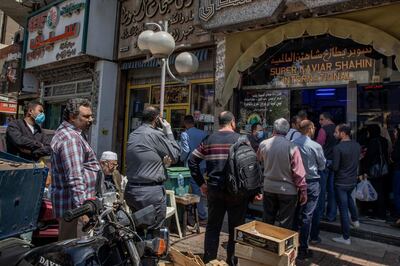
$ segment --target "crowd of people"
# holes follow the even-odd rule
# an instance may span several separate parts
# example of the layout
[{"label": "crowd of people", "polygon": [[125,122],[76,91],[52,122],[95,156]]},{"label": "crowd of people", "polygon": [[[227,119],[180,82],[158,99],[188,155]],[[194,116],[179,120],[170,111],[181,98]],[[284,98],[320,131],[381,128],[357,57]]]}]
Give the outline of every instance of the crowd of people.
[{"label": "crowd of people", "polygon": [[263,183],[256,194],[241,193],[233,194],[227,190],[227,163],[232,145],[238,142],[240,134],[236,133],[236,119],[230,111],[224,111],[218,115],[219,130],[210,135],[196,128],[193,116],[189,115],[184,118],[185,131],[178,142],[174,137],[169,123],[161,117],[158,108],[150,106],[144,108],[142,115],[142,125],[130,133],[126,151],[126,182],[117,170],[118,164],[117,154],[110,151],[104,152],[99,161],[87,140],[87,133],[93,121],[91,103],[85,99],[70,99],[63,113],[63,120],[52,139],[48,139],[41,131],[40,125],[45,119],[43,107],[39,102],[32,102],[26,105],[24,118],[10,122],[6,136],[8,152],[36,161],[43,156],[51,156],[51,195],[54,213],[60,222],[59,239],[69,239],[79,235],[79,226],[86,223],[88,218],[84,216],[71,222],[65,222],[62,218],[65,211],[79,206],[86,200],[111,189],[118,192],[133,212],[152,204],[157,212],[155,223],[148,229],[157,229],[165,224],[167,199],[164,184],[167,178],[166,168],[180,161],[191,169],[191,192],[203,198],[198,205],[200,221],[206,225],[204,245],[204,259],[206,263],[216,258],[219,244],[219,235],[227,212],[229,237],[227,249],[227,262],[231,265],[238,264],[234,254],[234,228],[244,223],[250,200],[263,201],[263,222],[298,231],[300,235],[299,260],[313,257],[308,245],[321,243],[319,235],[320,220],[335,221],[339,210],[342,234],[332,240],[350,246],[350,227],[360,227],[358,212],[352,193],[360,178],[368,178],[378,194],[378,201],[360,204],[360,210],[383,219],[386,215],[387,200],[384,188],[389,172],[381,172],[381,176],[372,176],[370,166],[383,161],[388,164],[392,159],[394,168],[394,203],[397,218],[400,214],[399,192],[400,162],[400,145],[397,135],[390,155],[387,138],[381,137],[379,125],[368,127],[368,139],[362,147],[352,137],[351,128],[345,124],[335,125],[329,113],[322,113],[319,118],[320,129],[316,135],[317,127],[303,111],[289,121],[283,118],[277,119],[273,126],[273,135],[266,139],[261,124],[253,124],[248,138],[248,145],[252,147],[262,170]]}]

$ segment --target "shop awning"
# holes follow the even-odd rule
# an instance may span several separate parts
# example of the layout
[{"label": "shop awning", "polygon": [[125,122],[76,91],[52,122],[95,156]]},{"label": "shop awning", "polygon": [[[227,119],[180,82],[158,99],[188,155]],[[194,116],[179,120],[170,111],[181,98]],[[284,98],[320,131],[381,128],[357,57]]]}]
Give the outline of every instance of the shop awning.
[{"label": "shop awning", "polygon": [[[154,68],[159,67],[159,65],[158,60],[154,59],[151,60],[146,62],[142,59],[138,60],[133,60],[128,62],[124,62],[122,65],[121,69],[124,70],[132,69],[147,68]],[[208,48],[203,48],[205,49],[200,49],[192,51],[189,52],[191,52],[197,57],[199,62],[206,61],[208,58]],[[169,61],[170,64],[174,64],[178,53],[175,53],[170,56]]]},{"label": "shop awning", "polygon": [[240,73],[246,70],[253,64],[253,60],[263,55],[268,47],[276,46],[286,40],[300,38],[306,33],[310,36],[316,36],[325,34],[329,34],[336,37],[346,39],[351,39],[360,44],[373,46],[374,49],[385,56],[395,56],[395,64],[400,70],[400,41],[392,36],[381,30],[365,24],[345,19],[331,18],[310,18],[289,23],[271,30],[256,40],[239,58],[233,66],[226,79],[224,89],[217,92],[217,101],[221,106],[225,106],[228,102],[232,95],[233,89],[238,86],[240,78]]}]

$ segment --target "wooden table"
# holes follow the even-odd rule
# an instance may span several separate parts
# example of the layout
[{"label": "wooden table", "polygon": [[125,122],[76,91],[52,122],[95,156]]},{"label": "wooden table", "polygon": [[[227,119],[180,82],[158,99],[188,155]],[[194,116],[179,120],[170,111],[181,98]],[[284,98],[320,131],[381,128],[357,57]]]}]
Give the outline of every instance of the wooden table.
[{"label": "wooden table", "polygon": [[187,225],[188,219],[188,212],[191,211],[194,216],[195,222],[194,228],[195,228],[197,234],[201,233],[200,232],[200,228],[198,214],[197,205],[200,201],[200,197],[198,195],[192,194],[186,194],[182,196],[179,196],[175,195],[176,204],[182,206],[183,212],[183,221],[182,236],[186,236]]}]

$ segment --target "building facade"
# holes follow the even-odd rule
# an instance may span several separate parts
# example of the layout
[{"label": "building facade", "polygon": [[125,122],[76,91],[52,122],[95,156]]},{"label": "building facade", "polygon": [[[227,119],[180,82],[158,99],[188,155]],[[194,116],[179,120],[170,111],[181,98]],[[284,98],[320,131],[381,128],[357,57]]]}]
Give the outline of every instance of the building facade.
[{"label": "building facade", "polygon": [[95,151],[99,154],[106,150],[112,149],[113,143],[114,114],[117,77],[117,64],[113,62],[114,56],[114,49],[115,31],[117,16],[117,1],[94,0],[90,1],[86,0],[75,1],[67,0],[65,1],[57,1],[31,14],[28,18],[24,46],[24,77],[33,80],[30,90],[40,92],[40,99],[44,104],[46,115],[45,128],[56,129],[62,121],[62,115],[67,99],[81,97],[90,99],[93,105],[95,121],[90,134],[90,142]]}]

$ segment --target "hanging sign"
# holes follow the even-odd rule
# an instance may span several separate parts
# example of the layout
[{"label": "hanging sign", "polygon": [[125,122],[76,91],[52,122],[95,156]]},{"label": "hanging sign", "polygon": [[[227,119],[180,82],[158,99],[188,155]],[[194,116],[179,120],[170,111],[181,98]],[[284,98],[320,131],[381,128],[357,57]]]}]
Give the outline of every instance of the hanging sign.
[{"label": "hanging sign", "polygon": [[83,29],[85,22],[85,9],[88,8],[86,0],[66,0],[50,7],[46,10],[29,18],[27,27],[28,33],[28,37],[26,43],[26,52],[24,56],[25,62],[25,68],[30,68],[74,57],[80,55],[83,51],[83,41],[84,43]]}]

